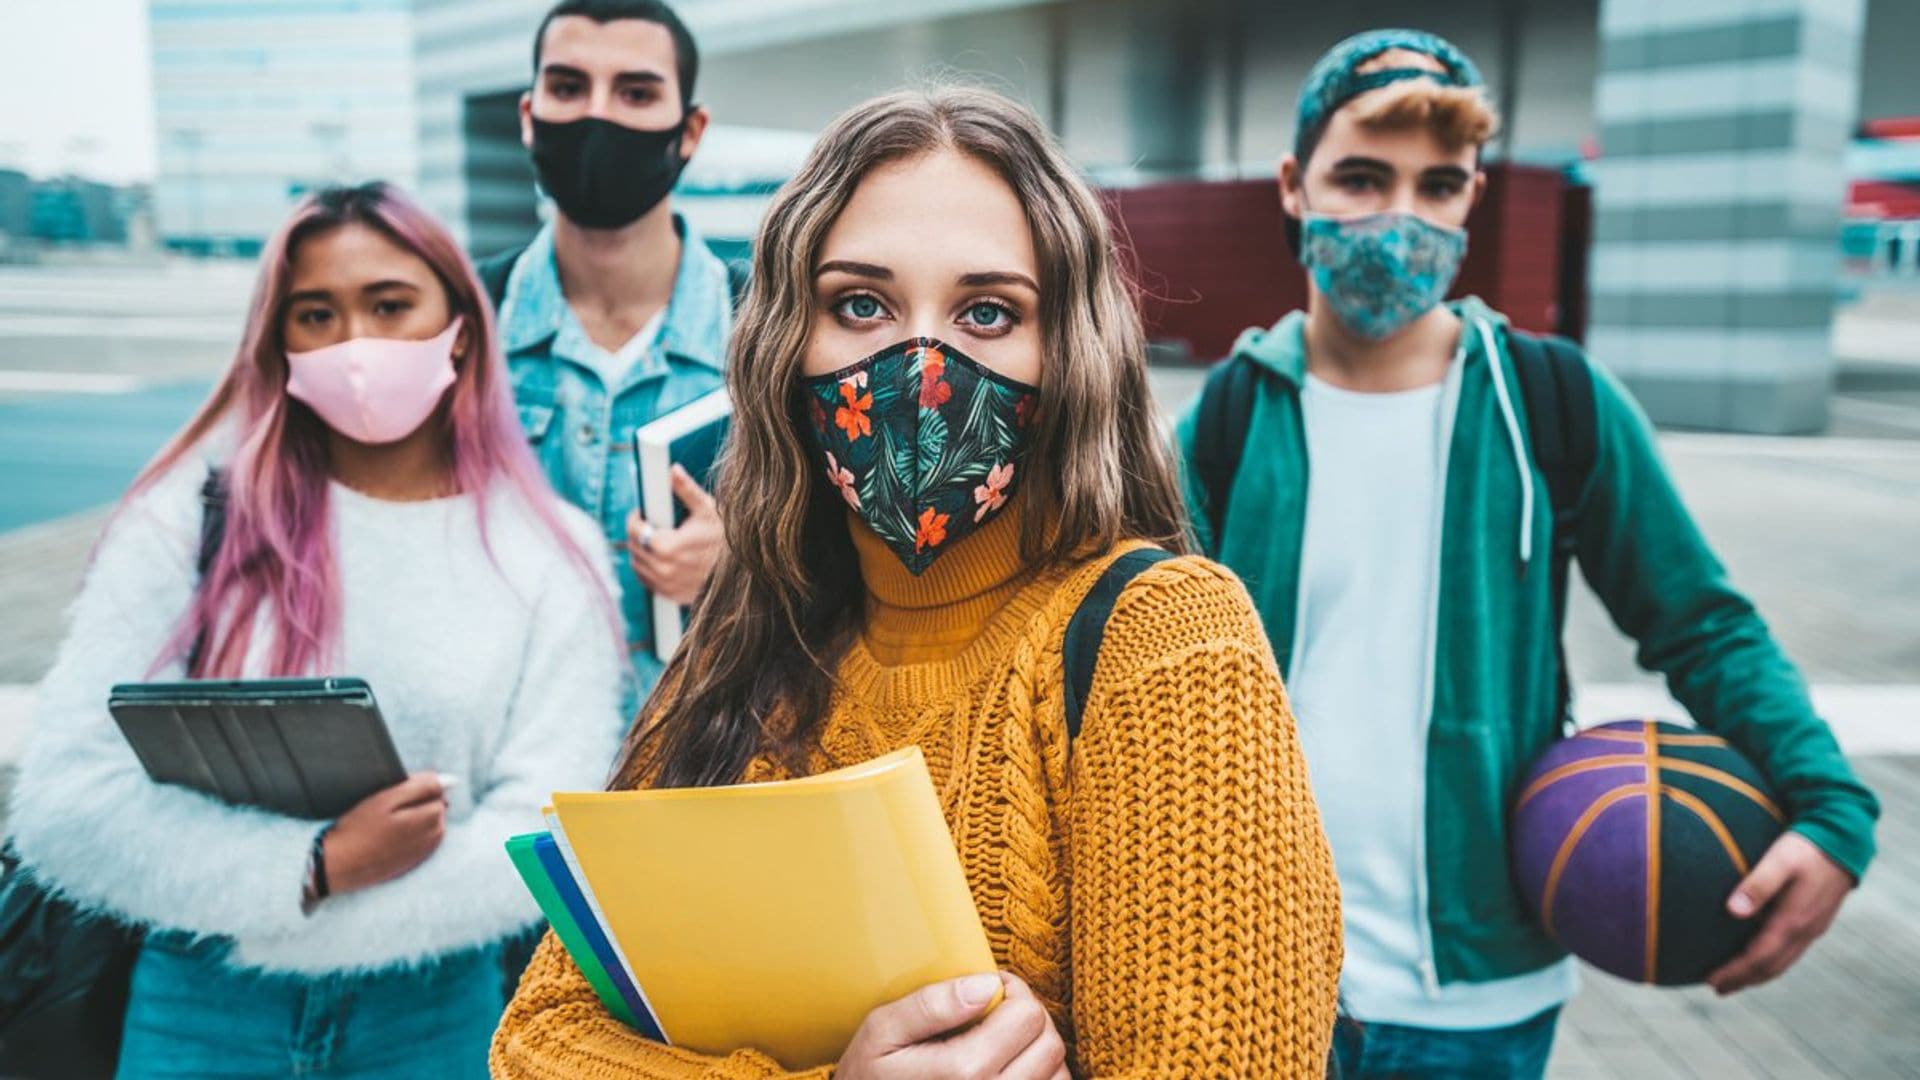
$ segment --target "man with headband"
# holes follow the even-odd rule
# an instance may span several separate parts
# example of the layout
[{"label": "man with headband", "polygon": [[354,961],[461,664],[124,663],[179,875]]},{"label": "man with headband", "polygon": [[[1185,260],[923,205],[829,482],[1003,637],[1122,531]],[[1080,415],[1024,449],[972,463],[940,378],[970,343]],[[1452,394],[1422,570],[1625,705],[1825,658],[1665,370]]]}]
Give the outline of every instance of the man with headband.
[{"label": "man with headband", "polygon": [[[1732,914],[1764,923],[1750,948],[1710,980],[1724,994],[1777,976],[1824,930],[1872,857],[1876,802],[1854,777],[1795,670],[1704,543],[1658,457],[1649,425],[1620,384],[1569,345],[1521,335],[1478,298],[1444,302],[1467,248],[1466,217],[1486,186],[1479,156],[1498,124],[1473,63],[1450,43],[1420,31],[1366,32],[1339,44],[1313,67],[1300,96],[1295,147],[1278,172],[1290,238],[1309,277],[1309,309],[1243,335],[1179,427],[1190,503],[1202,546],[1247,581],[1284,672],[1342,883],[1348,951],[1342,993],[1353,1023],[1335,1042],[1346,1076],[1542,1076],[1560,1007],[1576,989],[1572,964],[1523,907],[1508,868],[1507,803],[1522,770],[1564,731],[1570,713],[1558,631],[1569,557],[1695,719],[1729,739],[1759,765],[1792,807],[1792,825],[1727,902]],[[1558,410],[1536,409],[1544,379],[1559,379]]]}]

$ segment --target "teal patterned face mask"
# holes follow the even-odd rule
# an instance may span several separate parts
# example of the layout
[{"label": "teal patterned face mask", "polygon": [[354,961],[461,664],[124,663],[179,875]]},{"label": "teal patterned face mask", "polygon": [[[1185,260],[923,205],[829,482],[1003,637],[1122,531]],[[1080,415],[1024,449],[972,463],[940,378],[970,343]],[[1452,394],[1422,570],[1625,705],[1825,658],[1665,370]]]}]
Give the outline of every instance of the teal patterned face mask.
[{"label": "teal patterned face mask", "polygon": [[1037,402],[1038,389],[995,373],[936,339],[914,337],[834,373],[805,380],[816,461],[841,496],[916,576],[941,554],[1003,510],[1022,477],[1027,429]]},{"label": "teal patterned face mask", "polygon": [[1442,301],[1456,279],[1468,244],[1465,230],[1436,225],[1412,213],[1394,211],[1351,217],[1335,217],[1312,213],[1303,215],[1300,259],[1344,326],[1360,337],[1377,341],[1392,337]]}]

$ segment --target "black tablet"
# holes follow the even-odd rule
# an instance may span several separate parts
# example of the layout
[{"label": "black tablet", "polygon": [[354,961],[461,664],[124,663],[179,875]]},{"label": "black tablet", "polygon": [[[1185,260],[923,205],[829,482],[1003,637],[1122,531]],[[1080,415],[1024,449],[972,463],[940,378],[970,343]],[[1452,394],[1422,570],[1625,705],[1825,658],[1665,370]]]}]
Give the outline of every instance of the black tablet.
[{"label": "black tablet", "polygon": [[157,782],[183,785],[233,804],[255,806],[293,817],[317,820],[334,819],[369,795],[404,780],[406,774],[369,686],[358,678],[123,683],[112,688],[107,706],[147,773]]}]

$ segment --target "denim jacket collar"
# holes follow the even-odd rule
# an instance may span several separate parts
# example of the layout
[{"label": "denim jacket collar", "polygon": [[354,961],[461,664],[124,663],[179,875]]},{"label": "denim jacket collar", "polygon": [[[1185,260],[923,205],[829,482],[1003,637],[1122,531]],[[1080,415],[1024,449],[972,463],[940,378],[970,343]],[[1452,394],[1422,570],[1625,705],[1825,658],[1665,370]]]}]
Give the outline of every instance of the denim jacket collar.
[{"label": "denim jacket collar", "polygon": [[[658,346],[667,354],[723,372],[731,302],[725,265],[710,251],[700,233],[677,212],[672,220],[682,241],[681,255]],[[511,271],[500,312],[503,350],[510,355],[550,342],[573,315],[562,290],[554,254],[553,224],[547,223],[536,235]]]}]

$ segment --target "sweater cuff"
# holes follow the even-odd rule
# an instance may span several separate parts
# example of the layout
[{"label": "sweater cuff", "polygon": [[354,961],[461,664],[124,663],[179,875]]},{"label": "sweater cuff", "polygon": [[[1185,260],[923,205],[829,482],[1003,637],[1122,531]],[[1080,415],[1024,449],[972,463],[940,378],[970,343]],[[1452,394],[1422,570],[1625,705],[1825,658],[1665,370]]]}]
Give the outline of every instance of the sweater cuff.
[{"label": "sweater cuff", "polygon": [[1795,821],[1790,828],[1810,841],[1851,876],[1857,886],[1864,878],[1865,871],[1875,855],[1871,818],[1847,808],[1828,812],[1816,818]]}]

